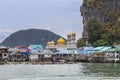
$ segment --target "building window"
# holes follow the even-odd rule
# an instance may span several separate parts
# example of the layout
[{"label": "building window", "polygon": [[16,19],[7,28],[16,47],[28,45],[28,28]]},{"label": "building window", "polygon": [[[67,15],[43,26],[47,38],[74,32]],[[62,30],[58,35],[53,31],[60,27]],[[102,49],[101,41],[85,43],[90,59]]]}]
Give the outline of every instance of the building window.
[{"label": "building window", "polygon": [[0,53],[0,57],[2,57],[2,53]]},{"label": "building window", "polygon": [[7,54],[4,54],[4,56],[7,56]]}]

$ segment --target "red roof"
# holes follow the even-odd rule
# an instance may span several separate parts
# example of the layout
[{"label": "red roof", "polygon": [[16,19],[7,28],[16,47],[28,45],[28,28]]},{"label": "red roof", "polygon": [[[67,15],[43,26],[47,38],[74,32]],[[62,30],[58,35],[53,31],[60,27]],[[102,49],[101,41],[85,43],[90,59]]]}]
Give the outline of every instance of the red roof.
[{"label": "red roof", "polygon": [[25,48],[23,46],[19,45],[14,48],[16,48],[20,49],[21,48]]},{"label": "red roof", "polygon": [[20,49],[19,52],[28,52],[28,49]]}]

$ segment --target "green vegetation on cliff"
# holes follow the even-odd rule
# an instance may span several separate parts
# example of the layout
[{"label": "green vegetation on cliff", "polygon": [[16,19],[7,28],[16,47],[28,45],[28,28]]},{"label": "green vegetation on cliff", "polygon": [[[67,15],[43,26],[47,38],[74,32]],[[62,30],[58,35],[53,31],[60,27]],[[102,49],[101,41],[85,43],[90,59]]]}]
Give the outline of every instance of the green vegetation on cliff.
[{"label": "green vegetation on cliff", "polygon": [[102,46],[109,45],[108,39],[108,37],[109,39],[108,34],[105,33],[103,28],[101,24],[98,22],[97,18],[91,18],[88,23],[88,29],[89,39],[88,39],[91,44],[93,44],[93,46]]},{"label": "green vegetation on cliff", "polygon": [[77,41],[77,47],[81,47],[85,46],[85,42],[83,38],[79,38]]},{"label": "green vegetation on cliff", "polygon": [[[88,30],[89,38],[89,42],[92,43],[100,39],[101,39],[102,33],[103,31],[102,26],[101,26],[96,18],[91,18],[88,23]],[[96,26],[97,26],[97,27],[96,28]]]},{"label": "green vegetation on cliff", "polygon": [[120,0],[84,0],[83,3],[83,5],[81,7],[81,13],[83,17],[84,28],[83,32],[83,36],[84,34],[85,36],[82,37],[84,38],[87,36],[84,33],[88,32],[88,38],[90,39],[88,39],[91,44],[95,46],[103,45],[107,45],[120,44]]}]

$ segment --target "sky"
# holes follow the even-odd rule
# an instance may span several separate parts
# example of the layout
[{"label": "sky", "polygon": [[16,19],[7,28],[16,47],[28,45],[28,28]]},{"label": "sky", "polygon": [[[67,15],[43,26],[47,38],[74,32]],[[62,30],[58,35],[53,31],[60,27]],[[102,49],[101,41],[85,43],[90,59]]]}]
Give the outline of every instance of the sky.
[{"label": "sky", "polygon": [[11,34],[15,32],[20,30],[33,29],[46,29],[51,31],[66,38],[67,34],[71,32],[76,32],[77,36],[77,39],[81,37],[82,33],[83,27],[82,19],[80,11],[80,7],[82,4],[83,0],[0,0],[0,42],[1,42]]}]

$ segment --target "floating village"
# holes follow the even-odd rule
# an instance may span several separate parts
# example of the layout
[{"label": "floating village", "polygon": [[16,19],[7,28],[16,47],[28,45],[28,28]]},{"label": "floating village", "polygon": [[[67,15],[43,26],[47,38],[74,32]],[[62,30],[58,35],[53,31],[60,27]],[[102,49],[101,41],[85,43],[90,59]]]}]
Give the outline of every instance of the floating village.
[{"label": "floating village", "polygon": [[[69,63],[86,62],[102,62],[119,63],[120,61],[120,45],[115,45],[115,47],[107,46],[102,46],[94,47],[88,44],[86,44],[86,46],[78,48],[77,49],[76,42],[76,33],[74,32],[67,34],[67,41],[62,38],[60,38],[56,41],[52,41],[48,42],[44,50],[43,46],[40,44],[32,44],[27,47],[26,47],[19,45],[15,46],[17,47],[11,48],[3,46],[0,46],[0,64],[24,64],[22,63],[28,64],[26,63],[35,64],[57,64],[57,63],[61,64],[66,63],[71,64]],[[55,43],[56,42],[58,43]]]}]

